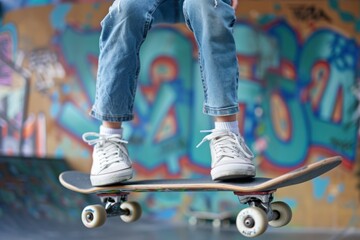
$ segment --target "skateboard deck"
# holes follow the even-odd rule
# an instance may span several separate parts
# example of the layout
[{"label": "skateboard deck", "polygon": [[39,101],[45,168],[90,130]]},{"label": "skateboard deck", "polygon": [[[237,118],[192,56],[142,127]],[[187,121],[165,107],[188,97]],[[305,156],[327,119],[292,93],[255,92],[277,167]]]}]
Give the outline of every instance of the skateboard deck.
[{"label": "skateboard deck", "polygon": [[257,236],[263,233],[266,229],[268,224],[275,227],[285,226],[291,219],[291,209],[286,203],[280,202],[272,203],[274,193],[277,189],[289,186],[300,184],[315,178],[329,171],[338,166],[342,162],[341,158],[336,156],[319,161],[284,174],[274,178],[257,177],[253,178],[228,181],[213,181],[209,178],[193,179],[166,179],[144,180],[134,180],[112,185],[97,187],[91,185],[89,174],[73,171],[64,172],[60,174],[59,180],[62,185],[70,190],[85,194],[97,194],[105,205],[105,207],[98,205],[87,206],[83,211],[82,220],[85,226],[91,228],[100,226],[105,222],[106,216],[119,216],[126,222],[131,222],[136,220],[140,217],[141,211],[140,205],[135,202],[127,202],[127,196],[132,192],[160,192],[207,191],[231,191],[238,196],[241,203],[251,206],[239,212],[236,222],[238,229],[244,236],[251,237]]}]

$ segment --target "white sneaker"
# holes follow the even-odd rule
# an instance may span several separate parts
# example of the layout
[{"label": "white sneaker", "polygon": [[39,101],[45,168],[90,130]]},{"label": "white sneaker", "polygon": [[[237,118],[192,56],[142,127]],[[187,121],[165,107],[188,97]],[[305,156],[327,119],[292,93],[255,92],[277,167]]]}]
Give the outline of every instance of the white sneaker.
[{"label": "white sneaker", "polygon": [[242,137],[235,134],[230,131],[226,130],[212,130],[203,132],[210,132],[212,133],[204,137],[197,147],[206,141],[210,141],[210,147],[212,160],[211,169],[211,175],[213,180],[226,180],[244,178],[254,177],[256,174],[256,170],[252,160],[253,160],[254,156],[250,149],[246,145]]},{"label": "white sneaker", "polygon": [[93,186],[99,186],[108,185],[125,181],[131,178],[133,174],[132,163],[128,155],[128,151],[126,146],[127,142],[123,140],[121,135],[117,134],[105,135],[97,134],[99,133],[90,132],[83,134],[83,140],[90,145],[95,145],[93,151],[93,162],[91,170],[90,179]]}]

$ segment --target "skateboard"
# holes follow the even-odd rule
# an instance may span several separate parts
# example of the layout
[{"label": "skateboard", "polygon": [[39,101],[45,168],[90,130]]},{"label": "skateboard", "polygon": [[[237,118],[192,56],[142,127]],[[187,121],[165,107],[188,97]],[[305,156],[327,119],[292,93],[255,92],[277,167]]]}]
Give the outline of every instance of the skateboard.
[{"label": "skateboard", "polygon": [[92,187],[89,174],[83,173],[76,171],[67,171],[60,174],[59,179],[60,183],[66,188],[73,191],[85,194],[96,194],[101,200],[102,204],[86,206],[82,212],[81,218],[84,225],[89,228],[99,227],[105,223],[107,217],[118,216],[125,222],[133,222],[139,219],[141,215],[141,206],[136,202],[127,201],[128,197],[131,192],[185,192],[189,191],[193,192],[210,191],[232,191],[239,199],[241,204],[247,204],[248,207],[240,211],[236,218],[236,224],[237,228],[241,234],[247,237],[255,237],[264,233],[269,225],[273,227],[281,227],[286,225],[291,221],[292,215],[291,209],[286,203],[278,201],[274,202],[274,195],[277,189],[294,185],[300,184],[315,178],[331,170],[341,164],[342,160],[341,157],[335,156],[310,164],[274,178],[257,177],[253,178],[228,181],[213,181],[209,178],[193,179],[165,179],[143,180],[133,180],[114,185],[99,187]]},{"label": "skateboard", "polygon": [[188,211],[187,214],[189,218],[188,221],[189,225],[194,226],[202,224],[200,223],[205,223],[209,222],[213,225],[211,226],[215,229],[218,229],[223,226],[229,226],[233,215],[231,212],[225,212],[217,213],[201,211]]}]

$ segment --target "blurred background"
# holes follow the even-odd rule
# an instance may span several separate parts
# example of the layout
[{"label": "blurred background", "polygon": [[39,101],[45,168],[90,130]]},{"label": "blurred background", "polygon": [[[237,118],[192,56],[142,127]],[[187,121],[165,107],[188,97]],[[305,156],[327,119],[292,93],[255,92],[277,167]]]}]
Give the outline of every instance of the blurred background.
[{"label": "blurred background", "polygon": [[[337,154],[343,157],[343,164],[333,171],[306,184],[278,190],[276,199],[287,202],[293,208],[293,219],[288,229],[335,230],[340,232],[360,230],[360,172],[359,168],[360,70],[360,1],[356,0],[239,0],[234,31],[240,68],[239,97],[239,126],[246,140],[256,154],[257,176],[272,177]],[[13,234],[21,232],[20,228],[36,222],[55,222],[54,227],[60,224],[79,223],[82,208],[96,200],[92,197],[73,193],[61,187],[57,179],[60,172],[71,169],[89,171],[91,164],[91,148],[81,140],[83,132],[98,131],[99,122],[88,116],[94,98],[100,30],[100,22],[107,13],[112,1],[96,0],[0,0],[0,223],[2,232],[10,229]],[[199,69],[197,48],[192,34],[183,24],[169,25],[154,25],[141,49],[142,65],[134,110],[135,120],[125,125],[129,150],[135,165],[135,179],[172,178],[194,178],[207,176],[210,171],[210,155],[207,147],[195,148],[202,138],[201,130],[212,129],[211,120],[201,112],[203,96]],[[189,212],[202,211],[215,213],[228,212],[236,214],[241,206],[232,193],[152,193],[131,195],[143,206],[145,220],[176,223],[186,223]]]}]

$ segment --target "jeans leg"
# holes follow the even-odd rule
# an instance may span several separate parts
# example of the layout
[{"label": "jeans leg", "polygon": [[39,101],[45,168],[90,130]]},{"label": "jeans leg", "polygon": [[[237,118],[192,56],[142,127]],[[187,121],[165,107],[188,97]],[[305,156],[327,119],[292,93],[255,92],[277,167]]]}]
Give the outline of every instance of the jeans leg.
[{"label": "jeans leg", "polygon": [[234,114],[238,112],[237,87],[238,87],[238,67],[235,42],[233,35],[233,26],[236,19],[234,10],[231,6],[231,0],[185,0],[183,7],[184,14],[187,25],[193,32],[199,48],[199,61],[204,90],[204,113],[214,116],[222,116]]},{"label": "jeans leg", "polygon": [[100,51],[96,85],[95,102],[90,114],[99,120],[116,122],[125,121],[130,121],[133,117],[133,106],[137,85],[137,78],[140,70],[139,51],[142,44],[153,21],[153,15],[159,5],[169,0],[116,0],[110,8],[108,13],[101,23],[102,29],[99,42]]}]

